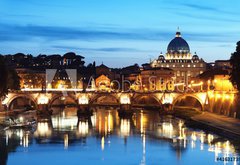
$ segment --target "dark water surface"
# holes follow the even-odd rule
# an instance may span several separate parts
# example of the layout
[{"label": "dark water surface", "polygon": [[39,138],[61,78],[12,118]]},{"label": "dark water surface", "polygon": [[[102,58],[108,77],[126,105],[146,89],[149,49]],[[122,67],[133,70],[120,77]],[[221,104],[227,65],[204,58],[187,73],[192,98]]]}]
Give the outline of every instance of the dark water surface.
[{"label": "dark water surface", "polygon": [[118,111],[112,108],[95,108],[93,114],[90,118],[82,119],[78,119],[75,108],[56,111],[51,118],[39,121],[35,130],[9,129],[0,133],[0,165],[77,165],[81,164],[85,165],[155,165],[159,164],[168,165],[199,165],[222,164],[235,165],[240,164],[240,160],[236,161],[222,161],[217,159],[223,157],[239,157],[237,143],[229,140],[201,130],[196,130],[186,127],[183,120],[177,119],[170,116],[159,116],[158,112],[142,110],[136,110],[131,119],[119,118]]}]

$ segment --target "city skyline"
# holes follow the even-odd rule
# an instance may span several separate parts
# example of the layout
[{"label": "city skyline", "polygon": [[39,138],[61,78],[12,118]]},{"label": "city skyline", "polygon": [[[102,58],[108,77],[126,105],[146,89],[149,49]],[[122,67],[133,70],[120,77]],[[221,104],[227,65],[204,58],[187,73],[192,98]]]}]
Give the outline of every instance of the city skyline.
[{"label": "city skyline", "polygon": [[134,64],[134,63],[143,64],[158,57],[161,52],[166,53],[168,43],[174,38],[177,27],[179,27],[183,37],[189,44],[191,53],[197,52],[197,54],[207,62],[212,62],[218,59],[229,59],[231,54],[235,51],[236,43],[240,39],[239,32],[240,22],[238,18],[239,12],[237,9],[239,2],[235,1],[231,3],[225,0],[208,2],[203,0],[201,5],[194,0],[180,2],[175,0],[171,1],[164,0],[147,2],[127,1],[119,1],[115,2],[107,1],[101,2],[93,0],[92,1],[70,2],[62,0],[58,1],[50,1],[44,0],[40,2],[30,0],[20,1],[12,0],[10,1],[4,0],[0,2],[0,7],[2,18],[0,21],[0,54],[12,54],[20,52],[36,55],[41,54],[63,54],[67,52],[72,51],[82,55],[86,58],[86,63],[96,61],[97,65],[103,63],[111,67],[121,67]]}]

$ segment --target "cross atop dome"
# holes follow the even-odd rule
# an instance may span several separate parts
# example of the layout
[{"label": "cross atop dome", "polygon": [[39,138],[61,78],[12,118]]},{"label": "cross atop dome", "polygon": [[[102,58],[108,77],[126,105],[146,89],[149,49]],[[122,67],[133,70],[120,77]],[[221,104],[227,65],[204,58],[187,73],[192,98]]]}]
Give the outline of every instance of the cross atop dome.
[{"label": "cross atop dome", "polygon": [[176,37],[181,37],[181,33],[179,29],[179,27],[177,28]]}]

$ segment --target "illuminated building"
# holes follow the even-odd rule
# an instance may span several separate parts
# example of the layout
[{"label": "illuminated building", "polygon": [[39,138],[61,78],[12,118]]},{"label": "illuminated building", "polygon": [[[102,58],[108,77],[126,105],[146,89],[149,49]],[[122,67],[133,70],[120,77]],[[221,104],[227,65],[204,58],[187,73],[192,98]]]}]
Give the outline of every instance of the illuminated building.
[{"label": "illuminated building", "polygon": [[110,88],[110,84],[111,84],[110,80],[107,76],[103,75],[99,76],[96,80],[96,88],[101,91],[108,91]]},{"label": "illuminated building", "polygon": [[206,71],[200,75],[199,76],[200,79],[204,82],[205,82],[203,88],[209,90],[209,89],[217,91],[234,91],[235,89],[230,80],[229,69],[226,69],[218,67],[217,68],[211,69]]},{"label": "illuminated building", "polygon": [[196,54],[194,55],[191,54],[189,45],[188,44],[181,36],[181,34],[178,30],[176,33],[176,37],[169,43],[167,48],[167,52],[164,57],[162,53],[161,53],[158,58],[150,62],[150,66],[153,68],[162,67],[166,67],[171,69],[174,70],[174,78],[177,83],[183,82],[185,83],[190,82],[190,81],[195,79],[199,74],[203,73],[206,69],[206,64],[203,59],[199,58]]},{"label": "illuminated building", "polygon": [[150,69],[145,69],[141,71],[141,78],[142,82],[143,90],[157,90],[161,91],[168,90],[173,91],[174,89],[174,83],[172,78],[174,75],[174,73],[172,69],[166,68],[148,68]]}]

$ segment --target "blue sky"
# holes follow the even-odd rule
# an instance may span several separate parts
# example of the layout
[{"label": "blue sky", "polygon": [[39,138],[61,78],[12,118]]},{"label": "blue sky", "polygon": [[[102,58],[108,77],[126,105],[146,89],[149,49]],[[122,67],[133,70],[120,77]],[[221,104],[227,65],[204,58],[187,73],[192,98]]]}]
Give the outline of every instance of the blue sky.
[{"label": "blue sky", "polygon": [[57,53],[62,54],[66,52],[73,51],[84,56],[87,63],[95,61],[99,64],[103,63],[112,67],[120,67],[137,63],[141,64],[147,62],[151,59],[157,58],[160,52],[165,53],[169,42],[173,39],[178,26],[179,26],[183,37],[189,43],[192,54],[195,52],[207,62],[211,62],[217,59],[228,59],[231,53],[235,51],[236,42],[240,39],[240,0],[197,0],[147,0],[143,1],[137,0],[39,0],[0,0],[0,54],[5,54],[21,52],[36,55],[41,53],[50,54]]}]

